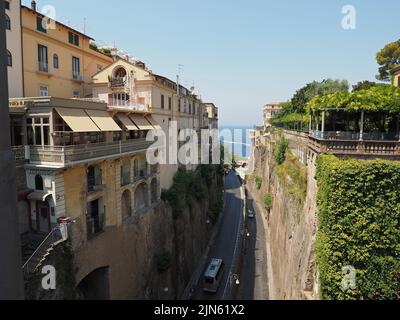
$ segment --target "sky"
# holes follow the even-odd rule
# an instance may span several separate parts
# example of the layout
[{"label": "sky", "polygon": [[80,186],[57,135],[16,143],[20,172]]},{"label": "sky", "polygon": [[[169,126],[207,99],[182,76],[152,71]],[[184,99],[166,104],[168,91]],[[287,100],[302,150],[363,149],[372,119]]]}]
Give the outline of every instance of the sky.
[{"label": "sky", "polygon": [[[388,43],[399,39],[400,30],[399,23],[400,1],[396,0],[274,0],[119,0],[109,1],[87,0],[37,0],[39,10],[46,5],[53,5],[56,11],[56,19],[81,31],[85,28],[87,34],[93,37],[99,45],[116,45],[119,49],[129,52],[136,58],[146,63],[153,72],[175,79],[180,68],[182,84],[190,87],[194,85],[204,102],[214,102],[220,109],[220,125],[251,126],[262,123],[262,108],[267,102],[289,101],[297,89],[314,80],[320,81],[327,78],[348,80],[352,85],[362,80],[374,80],[378,67],[375,59],[376,53]],[[346,30],[342,28],[342,7],[351,4],[356,10],[356,30]],[[22,0],[23,4],[30,6],[30,1]]]}]

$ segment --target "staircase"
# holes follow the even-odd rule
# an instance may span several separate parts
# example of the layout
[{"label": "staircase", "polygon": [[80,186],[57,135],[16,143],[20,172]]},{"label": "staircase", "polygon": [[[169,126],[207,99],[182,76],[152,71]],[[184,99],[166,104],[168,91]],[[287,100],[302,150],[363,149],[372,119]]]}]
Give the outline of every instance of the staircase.
[{"label": "staircase", "polygon": [[60,225],[52,230],[47,236],[35,234],[32,239],[30,244],[27,246],[23,252],[23,259],[24,263],[22,268],[24,276],[27,278],[34,273],[43,266],[43,265],[56,246],[64,242],[68,239],[68,234],[63,232],[62,233],[62,228],[68,228]]}]

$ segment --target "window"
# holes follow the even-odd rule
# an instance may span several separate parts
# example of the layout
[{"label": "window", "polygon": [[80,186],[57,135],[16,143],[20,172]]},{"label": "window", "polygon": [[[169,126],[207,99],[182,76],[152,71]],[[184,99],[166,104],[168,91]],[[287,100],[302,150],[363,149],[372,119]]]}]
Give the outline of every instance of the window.
[{"label": "window", "polygon": [[168,100],[170,100],[168,102],[169,106],[169,110],[172,110],[172,99],[170,96]]},{"label": "window", "polygon": [[39,89],[39,93],[41,97],[45,97],[49,96],[48,86],[42,85],[41,85]]},{"label": "window", "polygon": [[47,22],[40,17],[37,17],[37,30],[44,33],[47,33],[46,23]]},{"label": "window", "polygon": [[10,10],[10,2],[9,1],[5,1],[5,9]]},{"label": "window", "polygon": [[57,54],[54,54],[53,59],[53,66],[55,69],[59,69],[59,59]]},{"label": "window", "polygon": [[42,191],[44,190],[43,178],[39,175],[36,175],[35,178],[35,190]]},{"label": "window", "polygon": [[73,98],[80,98],[80,91],[78,90],[74,90],[73,93]]},{"label": "window", "polygon": [[178,104],[179,112],[181,112],[181,99],[179,99]]},{"label": "window", "polygon": [[5,19],[6,27],[7,30],[11,30],[11,22],[9,17],[6,13],[5,15]]},{"label": "window", "polygon": [[72,65],[73,79],[79,79],[80,77],[80,62],[79,58],[75,57],[72,57]]},{"label": "window", "polygon": [[11,67],[12,65],[12,57],[11,52],[7,50],[7,66]]},{"label": "window", "polygon": [[75,45],[75,46],[79,46],[79,36],[71,32],[69,32],[69,43]]},{"label": "window", "polygon": [[50,144],[50,132],[49,117],[35,117],[33,118],[27,118],[26,122],[27,124],[27,137],[28,145],[46,146]]},{"label": "window", "polygon": [[89,166],[87,170],[87,180],[88,192],[90,192],[95,191],[96,187],[101,186],[102,182],[102,172],[100,167],[98,166]]},{"label": "window", "polygon": [[38,45],[38,59],[39,71],[44,72],[48,72],[48,49],[47,47],[42,45]]},{"label": "window", "polygon": [[164,95],[162,93],[161,95],[161,108],[164,109],[165,107]]}]

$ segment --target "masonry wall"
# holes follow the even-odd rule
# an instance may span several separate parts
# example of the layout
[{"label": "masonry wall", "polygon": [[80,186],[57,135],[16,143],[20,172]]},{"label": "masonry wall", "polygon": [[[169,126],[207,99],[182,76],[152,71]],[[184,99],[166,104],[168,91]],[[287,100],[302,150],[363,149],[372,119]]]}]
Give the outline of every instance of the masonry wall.
[{"label": "masonry wall", "polygon": [[[272,299],[318,299],[317,273],[315,265],[315,250],[314,246],[317,228],[316,213],[316,201],[315,156],[311,155],[311,161],[307,167],[307,193],[304,200],[299,202],[281,184],[276,174],[276,165],[273,159],[273,152],[277,137],[273,135],[266,139],[266,144],[254,149],[254,159],[255,170],[253,177],[261,177],[263,182],[261,189],[257,190],[255,179],[249,179],[248,187],[261,208],[263,208],[263,198],[266,193],[270,193],[273,198],[273,205],[270,214],[264,210],[265,215],[268,220],[268,243],[270,254],[270,285],[270,294]],[[290,144],[293,153],[302,155],[303,151],[298,148],[298,144],[293,141]]]}]

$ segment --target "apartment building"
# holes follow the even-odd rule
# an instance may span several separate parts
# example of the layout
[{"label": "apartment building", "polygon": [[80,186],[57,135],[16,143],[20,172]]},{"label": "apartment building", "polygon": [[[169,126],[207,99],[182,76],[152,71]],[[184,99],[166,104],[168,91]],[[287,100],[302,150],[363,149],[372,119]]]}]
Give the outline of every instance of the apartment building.
[{"label": "apartment building", "polygon": [[21,4],[20,0],[9,0],[5,2],[6,34],[7,59],[8,71],[8,89],[10,97],[21,97],[24,95],[23,86],[23,74],[22,51],[22,43],[21,20],[21,13],[20,8]]},{"label": "apartment building", "polygon": [[101,52],[92,42],[92,38],[57,21],[53,20],[39,12],[35,1],[32,1],[31,7],[21,6],[24,78],[24,97],[51,96],[67,98],[91,96],[90,82],[93,75],[114,61],[112,57]]},{"label": "apartment building", "polygon": [[[122,268],[118,263],[127,253],[111,249],[127,245],[121,234],[133,238],[136,234],[135,228],[130,227],[138,224],[138,219],[151,213],[160,202],[160,178],[158,165],[149,165],[146,160],[146,153],[151,144],[145,138],[147,131],[154,129],[152,115],[123,110],[108,110],[107,104],[83,100],[46,97],[39,98],[10,99],[10,108],[12,132],[19,132],[19,140],[12,139],[16,160],[24,163],[26,184],[27,188],[19,193],[19,218],[29,226],[21,230],[24,246],[24,271],[29,274],[41,258],[44,249],[65,238],[65,234],[49,242],[42,242],[47,236],[57,232],[60,224],[69,223],[69,235],[75,254],[75,263],[79,270],[76,276],[78,284],[95,270],[106,265],[111,267],[109,283],[110,289],[122,288],[121,284],[116,285],[113,278],[134,267],[127,265]],[[130,277],[124,274],[125,279]]]},{"label": "apartment building", "polygon": [[[151,113],[154,123],[158,124],[166,134],[167,143],[169,143],[169,129],[171,121],[176,121],[178,133],[183,129],[191,129],[199,132],[202,116],[202,104],[199,98],[183,86],[179,86],[179,91],[177,83],[163,76],[158,75],[147,69],[144,63],[139,61],[131,62],[124,59],[117,59],[115,62],[93,76],[93,98],[107,103],[109,108],[113,110],[125,109],[146,114]],[[174,176],[178,169],[178,164],[161,165],[161,187],[166,190],[172,185]],[[171,150],[167,150],[167,157],[168,155]]]},{"label": "apartment building", "polygon": [[207,119],[207,125],[209,129],[218,129],[218,108],[212,103],[204,103],[205,115],[205,116]]}]

